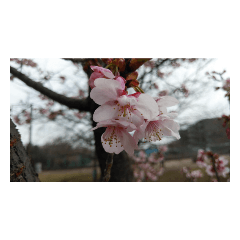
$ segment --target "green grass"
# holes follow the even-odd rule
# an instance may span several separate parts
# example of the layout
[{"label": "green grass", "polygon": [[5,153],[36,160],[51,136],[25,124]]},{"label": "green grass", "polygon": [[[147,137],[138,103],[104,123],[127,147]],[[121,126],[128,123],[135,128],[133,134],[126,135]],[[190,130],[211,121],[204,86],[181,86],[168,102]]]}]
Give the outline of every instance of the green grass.
[{"label": "green grass", "polygon": [[42,182],[92,182],[93,180],[91,174],[77,173],[72,173],[64,174],[58,173],[60,174],[45,175],[39,174],[39,177]]},{"label": "green grass", "polygon": [[[40,181],[45,182],[93,182],[92,169],[86,168],[82,169],[64,170],[49,171],[46,171],[39,174],[39,177]],[[192,171],[193,170],[199,169],[195,163],[192,162],[191,159],[185,159],[181,160],[173,160],[165,162],[165,171],[162,176],[159,177],[158,182],[189,182],[189,179],[186,178],[185,174],[180,173],[183,166],[190,167]],[[203,173],[203,177],[197,180],[197,182],[207,182],[211,181],[211,178],[206,174],[204,169],[200,169]],[[97,171],[97,179],[100,179],[100,168],[98,168]],[[226,182],[228,178],[229,177],[225,178],[221,177],[220,179],[222,182]],[[229,161],[230,157],[231,156],[225,156]]]},{"label": "green grass", "polygon": [[[47,173],[47,174],[43,172],[39,174],[39,177],[40,181],[45,182],[93,182],[92,170],[88,168],[86,172],[85,168],[83,172],[81,168],[77,173],[76,170],[68,170],[68,172],[64,171],[51,171],[51,173]],[[97,178],[100,179],[100,169],[98,169]]]}]

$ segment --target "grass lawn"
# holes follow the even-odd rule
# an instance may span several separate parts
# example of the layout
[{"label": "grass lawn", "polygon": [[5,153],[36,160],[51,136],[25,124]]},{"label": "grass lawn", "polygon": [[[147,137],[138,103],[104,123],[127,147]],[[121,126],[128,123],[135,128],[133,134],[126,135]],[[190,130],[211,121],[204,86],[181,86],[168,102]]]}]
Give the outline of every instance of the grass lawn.
[{"label": "grass lawn", "polygon": [[[81,168],[83,169],[64,170],[49,171],[45,171],[39,174],[39,179],[43,182],[93,182],[93,170],[90,168]],[[100,179],[100,168],[98,168],[97,171],[97,178]]]},{"label": "grass lawn", "polygon": [[[93,180],[93,170],[90,168],[79,168],[81,169],[63,170],[49,171],[45,171],[39,174],[39,179],[43,182],[92,182]],[[192,171],[193,170],[199,169],[195,163],[193,163],[191,159],[184,159],[180,160],[171,160],[167,161],[164,163],[165,171],[162,176],[159,177],[158,182],[186,182],[190,181],[185,177],[185,174],[182,174],[181,171],[182,167],[190,167]],[[198,182],[209,182],[211,178],[206,174],[204,169],[200,169],[204,175],[203,177],[198,180]],[[98,168],[97,171],[97,178],[100,179],[100,168]],[[221,181],[226,182],[228,178],[224,178],[220,178]],[[230,160],[230,156],[228,155],[229,156],[224,156],[229,160]]]}]

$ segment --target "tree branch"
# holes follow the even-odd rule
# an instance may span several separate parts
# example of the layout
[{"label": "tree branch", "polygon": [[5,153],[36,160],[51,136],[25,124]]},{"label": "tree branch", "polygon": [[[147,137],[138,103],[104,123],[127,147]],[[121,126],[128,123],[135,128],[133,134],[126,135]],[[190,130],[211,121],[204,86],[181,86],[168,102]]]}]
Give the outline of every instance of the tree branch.
[{"label": "tree branch", "polygon": [[73,62],[74,63],[82,63],[80,64],[87,62],[85,61],[93,60],[95,59],[91,58],[87,59],[89,58],[85,59],[87,58],[63,58],[61,59],[68,60],[69,60]]},{"label": "tree branch", "polygon": [[216,176],[217,181],[220,182],[220,179],[218,174],[217,169],[215,165],[215,159],[213,155],[210,156],[210,157],[212,161],[212,165],[214,169]]},{"label": "tree branch", "polygon": [[106,167],[103,180],[104,182],[108,182],[111,176],[111,170],[113,163],[113,159],[114,153],[109,153],[108,156],[106,163]]},{"label": "tree branch", "polygon": [[25,83],[25,84],[46,96],[51,99],[70,108],[75,109],[77,109],[81,111],[90,111],[90,98],[88,97],[84,99],[75,99],[67,97],[63,95],[57,93],[45,87],[40,83],[34,81],[25,75],[20,72],[16,69],[14,67],[10,66],[10,73]]}]

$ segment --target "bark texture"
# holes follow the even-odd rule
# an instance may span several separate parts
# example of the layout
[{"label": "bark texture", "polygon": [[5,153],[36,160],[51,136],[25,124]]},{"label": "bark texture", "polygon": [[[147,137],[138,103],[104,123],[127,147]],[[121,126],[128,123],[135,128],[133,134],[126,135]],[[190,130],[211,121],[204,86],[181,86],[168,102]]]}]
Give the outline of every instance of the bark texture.
[{"label": "bark texture", "polygon": [[10,120],[10,181],[13,182],[40,182],[40,181],[37,174],[32,166],[31,161],[22,143],[20,134],[19,133],[11,119]]}]

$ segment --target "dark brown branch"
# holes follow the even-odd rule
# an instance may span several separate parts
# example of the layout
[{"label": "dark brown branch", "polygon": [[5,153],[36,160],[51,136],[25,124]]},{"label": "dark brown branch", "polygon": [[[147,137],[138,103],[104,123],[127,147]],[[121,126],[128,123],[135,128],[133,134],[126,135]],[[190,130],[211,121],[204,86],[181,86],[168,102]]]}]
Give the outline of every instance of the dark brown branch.
[{"label": "dark brown branch", "polygon": [[110,173],[111,175],[111,170],[113,163],[113,157],[114,153],[110,153],[107,158],[106,163],[106,167],[103,180],[104,182],[108,182],[111,176]]},{"label": "dark brown branch", "polygon": [[217,169],[216,170],[215,159],[213,155],[211,156],[210,157],[212,161],[212,165],[214,169],[216,176],[218,182],[220,182],[220,180]]},{"label": "dark brown branch", "polygon": [[80,64],[87,62],[85,61],[93,60],[95,59],[91,58],[87,59],[89,58],[63,58],[61,59],[68,60],[69,60],[75,63],[82,63]]},{"label": "dark brown branch", "polygon": [[45,87],[40,83],[34,81],[25,75],[23,74],[13,67],[10,66],[10,73],[22,81],[27,85],[38,91],[49,98],[53,100],[70,108],[77,109],[81,111],[90,111],[90,104],[89,97],[80,100],[67,97],[63,95],[57,93]]}]

